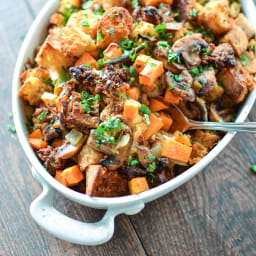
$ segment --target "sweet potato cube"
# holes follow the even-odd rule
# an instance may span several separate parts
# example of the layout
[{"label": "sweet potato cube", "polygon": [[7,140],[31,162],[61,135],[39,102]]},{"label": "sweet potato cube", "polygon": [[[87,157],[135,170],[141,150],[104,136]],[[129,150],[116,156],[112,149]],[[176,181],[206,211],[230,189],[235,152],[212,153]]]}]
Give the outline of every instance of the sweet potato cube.
[{"label": "sweet potato cube", "polygon": [[160,116],[163,122],[163,125],[162,130],[166,131],[170,131],[169,130],[173,123],[173,120],[171,116],[170,115],[163,112],[160,112]]},{"label": "sweet potato cube", "polygon": [[81,182],[84,178],[84,176],[80,169],[78,165],[74,165],[74,166],[67,168],[62,172],[62,176],[66,181],[68,184],[68,186],[74,186]]},{"label": "sweet potato cube", "polygon": [[158,117],[154,114],[152,114],[149,116],[150,124],[147,129],[146,129],[144,133],[144,137],[146,140],[150,138],[151,137],[163,127],[163,123],[162,119]]},{"label": "sweet potato cube", "polygon": [[177,130],[173,135],[173,137],[175,140],[176,141],[182,144],[186,145],[190,147],[192,146],[190,138],[189,139],[188,135],[184,134]]},{"label": "sweet potato cube", "polygon": [[132,99],[130,99],[125,102],[123,115],[130,121],[134,120],[137,116],[139,111],[140,103]]},{"label": "sweet potato cube", "polygon": [[131,99],[138,100],[140,96],[140,91],[137,87],[133,87],[127,90],[127,94]]},{"label": "sweet potato cube", "polygon": [[149,61],[150,57],[150,56],[142,54],[140,54],[136,59],[133,65],[133,67],[137,72],[141,72],[145,67],[146,63]]},{"label": "sweet potato cube", "polygon": [[38,150],[44,148],[46,148],[48,144],[48,143],[40,139],[30,138],[29,137],[28,141],[32,147],[33,149],[37,149]]},{"label": "sweet potato cube", "polygon": [[150,108],[152,112],[157,112],[161,110],[168,109],[168,106],[167,106],[163,103],[160,101],[155,99],[151,99],[149,107]]},{"label": "sweet potato cube", "polygon": [[164,97],[164,101],[168,103],[177,104],[179,104],[180,98],[180,96],[177,96],[172,93],[171,90],[166,89]]},{"label": "sweet potato cube", "polygon": [[86,52],[76,61],[75,66],[78,66],[82,64],[90,64],[88,65],[95,67],[95,68],[99,67],[97,65],[97,61],[92,57],[90,53]]},{"label": "sweet potato cube", "polygon": [[63,176],[62,173],[64,171],[57,170],[55,175],[55,179],[65,186],[68,187],[69,185],[66,180]]},{"label": "sweet potato cube", "polygon": [[174,0],[144,0],[145,4],[147,4],[151,5],[156,6],[160,3],[165,3],[171,5],[172,5],[173,1]]},{"label": "sweet potato cube", "polygon": [[128,184],[130,194],[137,194],[143,192],[147,190],[149,190],[148,182],[147,181],[145,177],[136,177],[138,178],[134,178],[129,181]]},{"label": "sweet potato cube", "polygon": [[103,53],[105,57],[105,60],[108,60],[118,56],[122,55],[122,51],[119,45],[115,43],[111,43]]},{"label": "sweet potato cube", "polygon": [[152,86],[156,81],[158,77],[159,77],[164,73],[163,62],[151,58],[147,63],[145,66],[145,67],[140,74],[139,77],[140,84],[148,86]]},{"label": "sweet potato cube", "polygon": [[187,163],[188,161],[192,151],[192,147],[189,147],[178,142],[171,138],[166,137],[164,141],[162,150],[161,155],[170,159],[171,160],[180,161],[178,162]]}]

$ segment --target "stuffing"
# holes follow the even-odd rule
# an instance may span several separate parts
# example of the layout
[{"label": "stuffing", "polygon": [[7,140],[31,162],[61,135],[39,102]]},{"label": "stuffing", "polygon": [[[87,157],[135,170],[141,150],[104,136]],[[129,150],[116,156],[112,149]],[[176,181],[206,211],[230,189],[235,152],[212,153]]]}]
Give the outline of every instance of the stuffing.
[{"label": "stuffing", "polygon": [[80,57],[85,52],[94,51],[96,48],[94,40],[88,35],[76,29],[69,27],[65,27],[60,30],[50,34],[45,41],[36,57],[36,62],[43,67],[51,68],[59,73],[60,73],[62,66],[67,67],[72,65],[75,61],[76,57]]},{"label": "stuffing", "polygon": [[105,48],[112,42],[117,43],[121,39],[128,38],[131,32],[132,28],[133,21],[131,16],[127,10],[121,7],[114,7],[109,9],[108,9],[102,17],[99,22],[97,32],[97,45],[100,49],[104,49]]},{"label": "stuffing", "polygon": [[157,33],[155,31],[155,26],[151,23],[143,21],[140,21],[139,24],[133,26],[133,29],[131,35],[132,38],[137,38],[138,36],[138,34],[140,34],[148,36],[157,38],[159,37]]},{"label": "stuffing", "polygon": [[241,28],[247,36],[248,40],[252,38],[254,34],[254,30],[248,19],[246,18],[244,14],[240,13],[238,17],[235,19],[234,24],[235,24]]},{"label": "stuffing", "polygon": [[97,27],[101,16],[93,13],[92,11],[88,9],[89,10],[80,11],[72,14],[69,19],[67,25],[69,27],[71,27],[79,30],[89,35],[93,38],[96,38],[97,32]]},{"label": "stuffing", "polygon": [[60,8],[57,10],[62,13],[63,12],[67,11],[70,6],[72,6],[76,8],[79,8],[81,5],[81,0],[61,0],[60,3]]},{"label": "stuffing", "polygon": [[22,97],[29,102],[30,105],[39,105],[41,101],[41,96],[44,92],[48,92],[52,91],[52,87],[51,86],[47,81],[50,77],[49,70],[38,68],[34,68],[36,69],[31,69],[27,71],[21,75],[21,81],[23,84],[21,88],[20,89],[19,96]]}]

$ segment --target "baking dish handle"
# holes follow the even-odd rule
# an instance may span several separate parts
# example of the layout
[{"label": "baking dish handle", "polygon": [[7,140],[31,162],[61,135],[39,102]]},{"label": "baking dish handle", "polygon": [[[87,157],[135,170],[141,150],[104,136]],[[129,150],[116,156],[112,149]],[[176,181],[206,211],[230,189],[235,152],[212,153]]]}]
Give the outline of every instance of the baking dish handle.
[{"label": "baking dish handle", "polygon": [[56,191],[48,185],[40,175],[36,171],[32,166],[32,173],[35,178],[38,182],[42,184],[43,190],[41,194],[31,203],[30,208],[30,212],[35,222],[48,232],[53,235],[63,240],[74,243],[78,244],[87,245],[97,245],[102,244],[108,241],[112,238],[114,231],[114,220],[116,216],[123,213],[131,215],[140,212],[144,207],[144,203],[141,201],[135,205],[131,205],[126,207],[121,207],[109,208],[106,212],[104,216],[99,222],[93,223],[85,223],[71,218],[66,216],[54,208],[53,203],[55,196]]}]

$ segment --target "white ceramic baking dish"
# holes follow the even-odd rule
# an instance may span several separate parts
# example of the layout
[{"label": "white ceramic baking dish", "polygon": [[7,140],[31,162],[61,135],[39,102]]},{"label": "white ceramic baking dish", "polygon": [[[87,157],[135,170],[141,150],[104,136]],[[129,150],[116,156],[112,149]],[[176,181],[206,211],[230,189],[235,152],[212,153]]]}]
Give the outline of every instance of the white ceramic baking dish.
[{"label": "white ceramic baking dish", "polygon": [[[14,73],[12,89],[12,103],[15,123],[19,140],[32,166],[32,173],[35,178],[43,187],[43,192],[31,204],[30,211],[33,218],[40,226],[50,233],[59,238],[70,242],[87,245],[94,245],[101,244],[111,239],[114,231],[114,220],[116,216],[123,213],[131,215],[140,212],[144,207],[145,203],[156,199],[172,191],[186,182],[196,175],[204,168],[224,149],[236,133],[227,133],[214,149],[204,158],[197,164],[178,176],[164,184],[142,193],[138,195],[133,195],[115,198],[100,198],[90,197],[72,190],[64,186],[55,180],[44,168],[28,143],[22,101],[18,96],[18,90],[20,86],[20,82],[19,77],[28,58],[33,58],[34,50],[44,39],[46,35],[49,17],[57,10],[59,4],[59,0],[49,0],[41,11],[32,25],[25,39],[19,54]],[[54,196],[56,191],[60,193],[69,199],[86,206],[95,208],[108,209],[102,220],[96,223],[85,223],[78,221],[66,216],[55,209],[53,205]],[[238,116],[236,121],[244,121],[252,107],[256,97],[256,89],[249,96]],[[253,0],[242,0],[244,11],[255,27],[254,20],[256,16],[256,12]]]}]

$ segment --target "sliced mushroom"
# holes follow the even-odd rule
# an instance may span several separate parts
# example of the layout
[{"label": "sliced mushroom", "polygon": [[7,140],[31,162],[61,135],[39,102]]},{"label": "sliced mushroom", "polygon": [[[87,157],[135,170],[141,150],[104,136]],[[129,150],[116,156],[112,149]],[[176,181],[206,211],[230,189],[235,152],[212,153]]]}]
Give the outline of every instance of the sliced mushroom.
[{"label": "sliced mushroom", "polygon": [[202,38],[202,35],[197,33],[198,34],[189,35],[182,38],[176,41],[173,46],[172,49],[173,52],[181,55],[187,68],[190,69],[197,67],[201,64],[201,60],[200,56],[201,50],[208,47],[208,43]]},{"label": "sliced mushroom", "polygon": [[[165,80],[167,88],[169,88],[171,89],[173,94],[177,96],[180,96],[183,100],[192,102],[195,101],[195,94],[194,90],[190,87],[192,82],[191,75],[189,78],[189,74],[187,71],[183,71],[185,72],[182,72],[180,76],[179,76],[182,80],[177,81],[177,79],[175,79],[175,74],[174,76],[171,72],[167,72],[165,75]],[[184,76],[182,75],[185,74]]]},{"label": "sliced mushroom", "polygon": [[139,145],[136,146],[138,158],[141,165],[145,168],[150,164],[154,161],[153,160],[149,160],[151,159],[149,158],[153,156],[149,148],[144,146],[137,146]]},{"label": "sliced mushroom", "polygon": [[189,15],[189,12],[194,5],[195,0],[174,0],[173,5],[174,11],[176,11],[180,14],[175,18],[179,21],[182,21],[187,19]]},{"label": "sliced mushroom", "polygon": [[181,22],[167,22],[166,25],[166,30],[169,31],[174,32],[178,31],[183,27],[183,23]]},{"label": "sliced mushroom", "polygon": [[209,94],[213,89],[216,83],[217,83],[216,80],[214,69],[209,69],[211,70],[206,70],[194,81],[199,83],[201,87],[200,91],[196,94],[199,96],[205,96]]},{"label": "sliced mushroom", "polygon": [[228,122],[232,121],[232,120],[234,116],[235,110],[236,109],[232,108],[221,109],[220,105],[219,105],[216,103],[211,103],[209,111],[209,119],[214,122]]},{"label": "sliced mushroom", "polygon": [[175,74],[179,74],[181,71],[185,69],[184,65],[176,63],[177,62],[168,62],[168,55],[169,47],[164,48],[166,47],[161,46],[161,41],[159,41],[156,46],[157,46],[154,50],[153,54],[155,59],[162,61],[165,68],[166,69],[170,71]]},{"label": "sliced mushroom", "polygon": [[179,107],[188,118],[193,120],[208,121],[208,112],[205,101],[204,100],[200,98],[195,98],[197,99],[193,102],[183,101],[180,102]]}]

